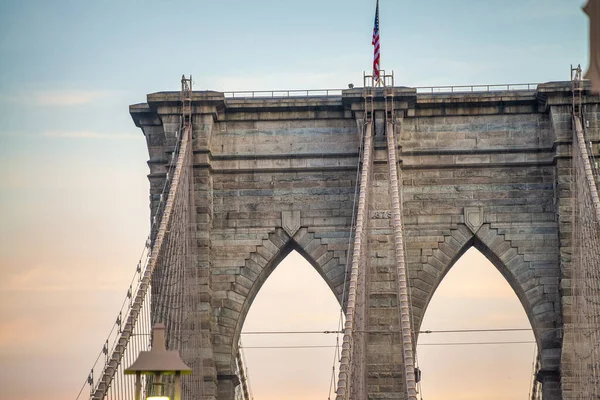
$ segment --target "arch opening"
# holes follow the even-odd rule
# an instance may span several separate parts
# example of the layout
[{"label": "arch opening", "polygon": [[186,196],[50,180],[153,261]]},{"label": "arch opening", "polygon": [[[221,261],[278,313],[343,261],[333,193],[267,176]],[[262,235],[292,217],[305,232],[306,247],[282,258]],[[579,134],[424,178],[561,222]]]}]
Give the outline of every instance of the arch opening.
[{"label": "arch opening", "polygon": [[[338,300],[322,276],[304,256],[297,251],[290,249],[266,280],[254,298],[243,323],[240,337],[249,375],[249,381],[255,398],[270,400],[285,398],[291,400],[313,398],[325,398],[329,390],[335,351],[336,335],[310,332],[337,331],[341,309]],[[261,332],[296,332],[292,333],[265,334]]]},{"label": "arch opening", "polygon": [[[423,374],[422,388],[424,396],[431,400],[442,399],[523,399],[531,389],[532,365],[536,345],[531,323],[517,294],[496,266],[477,248],[472,244],[450,269],[435,291],[425,312],[420,331],[433,331],[429,334],[423,333],[419,335],[417,348],[419,364]],[[486,330],[486,332],[438,332],[452,330],[476,330]],[[515,328],[524,330],[506,331]]]}]

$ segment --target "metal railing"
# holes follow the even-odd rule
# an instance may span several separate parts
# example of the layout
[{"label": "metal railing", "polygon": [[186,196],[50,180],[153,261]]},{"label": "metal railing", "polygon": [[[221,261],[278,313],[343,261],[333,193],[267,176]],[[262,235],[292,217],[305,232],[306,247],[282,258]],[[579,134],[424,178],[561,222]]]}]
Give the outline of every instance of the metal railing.
[{"label": "metal railing", "polygon": [[[293,89],[291,90],[255,90],[233,91],[224,92],[224,96],[230,99],[237,98],[241,99],[254,98],[282,98],[305,97],[340,97],[345,89]],[[478,85],[458,85],[436,86],[421,86],[413,87],[417,93],[429,94],[444,93],[481,93],[503,91],[529,91],[536,90],[539,84],[537,83],[524,83],[520,84],[500,84]]]},{"label": "metal railing", "polygon": [[456,85],[442,86],[414,87],[418,93],[481,93],[503,91],[519,91],[536,90],[539,84],[537,83],[524,83],[522,84],[502,84],[480,85],[464,85],[454,86]]},{"label": "metal railing", "polygon": [[227,98],[278,98],[320,96],[324,97],[337,96],[342,96],[342,89],[311,89],[307,90],[297,89],[291,90],[263,90],[255,91],[251,90],[243,91],[236,91],[224,92],[224,96]]}]

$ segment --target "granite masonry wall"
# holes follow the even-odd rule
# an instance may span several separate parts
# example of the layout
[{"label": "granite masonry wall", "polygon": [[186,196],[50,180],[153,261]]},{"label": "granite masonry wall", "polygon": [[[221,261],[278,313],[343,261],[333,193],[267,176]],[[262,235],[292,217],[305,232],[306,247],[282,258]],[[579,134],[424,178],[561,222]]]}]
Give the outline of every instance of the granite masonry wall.
[{"label": "granite masonry wall", "polygon": [[[373,113],[365,115],[363,89],[347,89],[339,96],[276,98],[226,98],[219,92],[193,92],[194,168],[197,244],[197,272],[200,277],[192,299],[195,331],[203,347],[181,351],[185,360],[202,359],[205,393],[193,398],[233,400],[235,353],[243,322],[257,292],[281,260],[293,249],[301,253],[318,271],[341,303],[354,203],[362,125],[365,117],[374,119],[375,148],[368,205],[369,209],[366,236],[365,332],[366,363],[361,380],[366,383],[369,399],[404,398],[395,265],[384,121],[393,119],[400,161],[404,221],[412,305],[416,331],[439,283],[455,262],[472,245],[486,255],[512,286],[529,318],[542,355],[543,399],[571,398],[567,387],[561,389],[561,371],[562,326],[569,321],[571,197],[570,183],[571,109],[570,83],[540,84],[536,90],[441,94],[417,94],[414,89],[399,87],[393,89],[393,113],[386,113],[383,91],[374,91]],[[130,106],[130,113],[147,138],[150,159],[151,211],[155,209],[180,121],[179,93],[165,92],[148,95],[147,103]],[[598,152],[599,97],[584,95],[585,108]]]}]

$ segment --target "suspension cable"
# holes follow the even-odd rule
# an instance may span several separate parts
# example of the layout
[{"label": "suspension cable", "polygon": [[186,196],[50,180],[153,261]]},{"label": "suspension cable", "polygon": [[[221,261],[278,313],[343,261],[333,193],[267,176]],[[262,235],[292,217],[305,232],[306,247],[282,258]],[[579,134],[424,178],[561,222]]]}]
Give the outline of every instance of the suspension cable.
[{"label": "suspension cable", "polygon": [[[333,371],[335,371],[335,364],[341,362],[341,356],[339,344],[340,336],[344,331],[344,311],[343,307],[346,302],[346,289],[348,277],[348,270],[353,238],[355,234],[356,218],[356,210],[357,198],[359,194],[361,163],[364,159],[363,149],[365,130],[363,129],[359,129],[359,141],[357,163],[355,178],[355,185],[352,206],[352,213],[347,245],[346,258],[346,262],[344,268],[344,276],[342,289],[341,304],[339,312],[337,337],[336,338],[337,347],[334,354],[333,366]],[[332,383],[335,383],[335,377],[332,378]]]},{"label": "suspension cable", "polygon": [[[169,242],[169,227],[174,221],[181,222],[181,215],[174,215],[181,211],[182,204],[174,204],[178,186],[185,188],[185,183],[178,185],[180,175],[184,174],[182,165],[192,157],[184,149],[187,142],[187,136],[191,136],[191,129],[183,131],[181,124],[179,129],[174,132],[174,145],[167,163],[165,177],[159,197],[151,216],[150,232],[146,240],[126,295],[106,341],[77,397],[79,399],[86,385],[90,386],[90,397],[97,398],[131,397],[128,378],[121,378],[124,363],[130,364],[140,350],[147,350],[150,345],[150,337],[147,333],[150,328],[150,301],[145,298],[151,295],[150,285],[155,265],[164,257],[163,253],[179,256],[178,252],[173,250]],[[176,262],[175,273],[180,275],[181,264]],[[175,318],[181,314],[181,310],[173,310]],[[167,318],[165,323],[173,326],[174,322]],[[105,362],[100,365],[99,360],[104,354]],[[174,288],[167,288],[167,292],[178,291]],[[170,282],[178,277],[172,275]],[[94,376],[100,376],[98,380],[94,381]],[[164,250],[160,242],[165,242]],[[188,211],[183,203],[184,212]]]},{"label": "suspension cable", "polygon": [[396,145],[394,137],[394,126],[392,122],[388,122],[386,125],[388,156],[389,178],[392,203],[392,207],[394,234],[394,240],[397,268],[398,302],[400,310],[400,322],[402,333],[402,344],[403,350],[404,372],[406,387],[406,392],[408,400],[417,400],[417,395],[413,341],[413,330],[410,312],[411,305],[409,299],[408,278],[404,250],[404,244],[402,219],[398,185],[398,175],[396,167],[397,160],[396,153]]},{"label": "suspension cable", "polygon": [[352,363],[350,362],[352,355],[352,338],[354,326],[354,315],[356,303],[358,278],[363,244],[363,235],[365,218],[364,213],[365,213],[371,160],[372,124],[368,123],[361,128],[365,130],[364,158],[363,167],[361,173],[359,198],[354,241],[351,272],[346,311],[346,317],[342,347],[342,351],[336,395],[336,400],[345,400],[348,393],[348,389],[352,378]]}]

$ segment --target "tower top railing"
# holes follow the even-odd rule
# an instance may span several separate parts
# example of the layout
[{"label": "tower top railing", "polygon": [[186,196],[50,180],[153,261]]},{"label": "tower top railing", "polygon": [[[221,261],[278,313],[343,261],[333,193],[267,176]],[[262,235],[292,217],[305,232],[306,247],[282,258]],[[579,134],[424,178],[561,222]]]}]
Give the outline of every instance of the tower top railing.
[{"label": "tower top railing", "polygon": [[[504,91],[535,91],[540,83],[514,83],[512,84],[492,84],[470,85],[452,85],[430,86],[422,86],[408,87],[416,90],[417,94],[427,94],[468,93],[480,93]],[[324,97],[340,97],[345,89],[310,89],[257,90],[229,91],[224,92],[225,98],[277,98],[323,96]],[[354,89],[353,85],[347,89]]]},{"label": "tower top railing", "polygon": [[417,91],[417,93],[471,93],[480,93],[504,91],[529,91],[536,90],[540,83],[521,83],[519,84],[493,84],[471,85],[458,85],[436,86],[422,86],[414,87]]},{"label": "tower top railing", "polygon": [[330,97],[338,97],[342,96],[342,91],[345,89],[311,89],[307,90],[301,89],[293,89],[291,90],[256,90],[232,91],[224,92],[224,96],[227,98],[276,98],[299,97],[321,96]]}]

